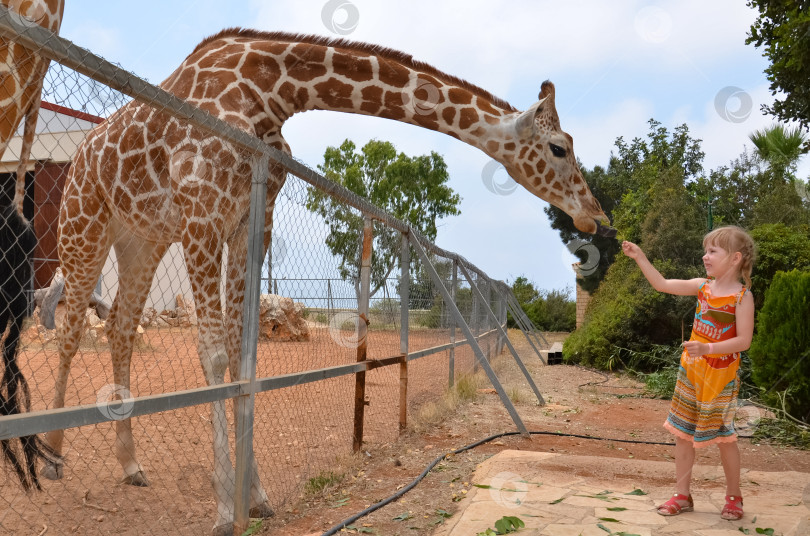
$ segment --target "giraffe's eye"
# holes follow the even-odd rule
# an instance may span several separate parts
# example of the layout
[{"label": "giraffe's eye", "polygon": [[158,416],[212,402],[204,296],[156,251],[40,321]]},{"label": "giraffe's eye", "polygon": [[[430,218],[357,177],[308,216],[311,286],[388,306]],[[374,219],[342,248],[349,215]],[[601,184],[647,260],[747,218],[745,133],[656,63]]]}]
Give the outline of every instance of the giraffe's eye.
[{"label": "giraffe's eye", "polygon": [[557,157],[561,158],[566,156],[566,149],[552,143],[549,143],[549,147],[552,153],[555,157]]}]

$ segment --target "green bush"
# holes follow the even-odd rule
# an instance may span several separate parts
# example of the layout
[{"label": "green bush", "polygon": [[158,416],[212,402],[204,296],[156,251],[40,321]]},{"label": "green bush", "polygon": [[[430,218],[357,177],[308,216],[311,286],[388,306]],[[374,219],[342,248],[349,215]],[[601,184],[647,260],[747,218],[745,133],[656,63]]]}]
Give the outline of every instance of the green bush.
[{"label": "green bush", "polygon": [[[643,355],[653,345],[680,345],[682,333],[688,339],[694,314],[695,296],[674,296],[655,291],[632,260],[622,256],[610,267],[603,282],[593,297],[583,326],[576,330],[564,343],[563,353],[566,361],[606,369],[614,369],[622,364],[615,358],[620,349]],[[690,278],[699,276],[697,269],[676,270],[682,273],[675,274],[676,268],[671,261],[653,261],[656,268],[666,277]],[[635,360],[632,367],[637,371],[642,372],[658,370],[662,364],[656,359],[646,359],[642,357]]]},{"label": "green bush", "polygon": [[764,304],[758,316],[756,327],[756,334],[749,352],[751,360],[753,380],[764,393],[763,398],[766,403],[779,404],[778,393],[784,392],[785,410],[797,418],[806,419],[810,410],[810,320],[810,272],[794,270],[790,272],[776,272],[764,298]]},{"label": "green bush", "polygon": [[763,306],[766,292],[775,274],[779,271],[787,271],[795,269],[804,270],[810,270],[810,229],[788,227],[782,223],[760,225],[752,230],[751,235],[757,245],[757,257],[752,276],[752,291],[758,312]]},{"label": "green bush", "polygon": [[418,324],[423,327],[434,329],[441,327],[443,304],[442,299],[437,299],[431,309],[419,317]]}]

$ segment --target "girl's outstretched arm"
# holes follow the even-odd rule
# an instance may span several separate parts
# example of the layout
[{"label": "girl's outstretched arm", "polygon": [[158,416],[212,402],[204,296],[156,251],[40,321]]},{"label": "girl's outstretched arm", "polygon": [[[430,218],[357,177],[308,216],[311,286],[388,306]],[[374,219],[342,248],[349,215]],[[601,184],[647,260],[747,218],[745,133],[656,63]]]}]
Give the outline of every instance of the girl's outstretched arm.
[{"label": "girl's outstretched arm", "polygon": [[653,287],[658,291],[676,295],[697,295],[699,288],[706,279],[700,278],[685,280],[664,278],[650,262],[640,247],[631,242],[625,241],[622,244],[622,250],[624,254],[635,261],[644,275]]}]

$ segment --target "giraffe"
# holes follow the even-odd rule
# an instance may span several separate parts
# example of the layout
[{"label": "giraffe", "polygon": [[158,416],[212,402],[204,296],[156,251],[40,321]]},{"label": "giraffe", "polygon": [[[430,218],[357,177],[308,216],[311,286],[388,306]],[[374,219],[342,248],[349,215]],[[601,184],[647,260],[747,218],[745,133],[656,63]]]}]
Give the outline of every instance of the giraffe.
[{"label": "giraffe", "polygon": [[[198,353],[207,383],[222,384],[227,369],[232,379],[238,379],[250,183],[253,161],[228,143],[134,100],[92,131],[77,151],[64,191],[59,224],[59,250],[65,281],[65,321],[59,332],[59,362],[53,407],[62,407],[69,368],[80,339],[86,305],[111,247],[118,259],[119,289],[106,324],[111,350],[115,383],[129,389],[133,338],[156,267],[171,243],[181,242],[198,314]],[[607,218],[585,182],[576,163],[571,136],[561,130],[555,106],[555,88],[549,80],[542,84],[538,102],[521,112],[486,91],[396,51],[372,45],[322,37],[231,28],[203,40],[160,86],[288,154],[290,150],[280,130],[291,115],[310,110],[329,110],[387,118],[442,132],[476,147],[503,164],[513,178],[531,192],[567,211],[581,231],[610,233]],[[218,510],[213,534],[230,534],[233,529],[233,469],[228,450],[228,425],[223,401],[212,407],[214,462],[212,481]],[[130,419],[117,421],[116,454],[128,484],[149,485],[144,470],[137,459]],[[275,200],[287,176],[281,166],[270,164],[263,248],[268,248]],[[254,462],[251,493],[251,516],[273,514]],[[227,244],[226,315],[220,306],[220,265]],[[64,431],[52,431],[45,438],[55,452],[61,453]],[[48,463],[42,473],[49,478],[61,478],[61,463]]]},{"label": "giraffe", "polygon": [[[36,241],[34,230],[24,216],[25,178],[39,110],[42,85],[50,61],[15,42],[0,37],[0,56],[3,67],[0,77],[0,156],[4,154],[11,139],[24,119],[23,140],[16,177],[13,205],[0,207],[0,271],[3,275],[0,285],[0,335],[9,327],[8,334],[1,345],[4,369],[0,389],[0,415],[11,415],[30,408],[29,389],[17,363],[17,354],[22,324],[28,312],[29,302],[25,291],[32,278],[31,262]],[[36,436],[19,437],[22,455],[18,455],[10,440],[0,441],[0,448],[25,489],[42,489],[35,470],[37,458],[59,462],[49,447]],[[2,4],[8,9],[53,32],[58,33],[64,9],[64,0],[2,0]],[[1,184],[5,193],[7,185]]]},{"label": "giraffe", "polygon": [[[25,175],[39,109],[42,86],[50,61],[17,43],[0,37],[0,57],[6,67],[0,75],[0,156],[4,153],[10,140],[14,135],[21,121],[25,118],[23,141],[18,169],[14,198],[18,213],[22,216],[23,212],[22,207],[24,199]],[[55,33],[59,32],[64,10],[64,0],[0,0],[8,9]]]}]

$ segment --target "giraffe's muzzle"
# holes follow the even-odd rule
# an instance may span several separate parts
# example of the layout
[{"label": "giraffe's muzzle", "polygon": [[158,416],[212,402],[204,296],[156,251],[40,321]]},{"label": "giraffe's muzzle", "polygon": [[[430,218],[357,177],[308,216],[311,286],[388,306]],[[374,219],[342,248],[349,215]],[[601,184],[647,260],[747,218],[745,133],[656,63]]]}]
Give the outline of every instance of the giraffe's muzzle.
[{"label": "giraffe's muzzle", "polygon": [[617,234],[617,229],[612,227],[603,225],[599,220],[595,220],[597,227],[595,234],[609,238],[615,238]]}]

